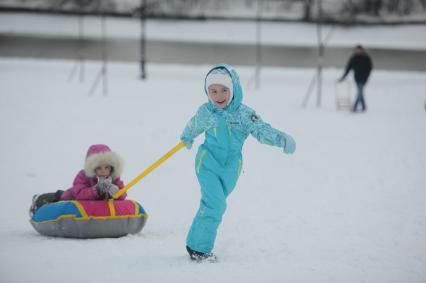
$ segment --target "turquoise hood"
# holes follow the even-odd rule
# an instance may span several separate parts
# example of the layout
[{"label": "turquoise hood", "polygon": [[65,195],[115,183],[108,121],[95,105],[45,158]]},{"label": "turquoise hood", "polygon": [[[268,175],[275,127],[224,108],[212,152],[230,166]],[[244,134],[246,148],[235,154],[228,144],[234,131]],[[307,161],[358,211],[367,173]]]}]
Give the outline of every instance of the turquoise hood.
[{"label": "turquoise hood", "polygon": [[[243,96],[242,90],[239,77],[235,70],[230,66],[226,64],[220,64],[216,65],[206,74],[204,82],[204,87],[205,93],[208,98],[208,90],[206,85],[206,81],[207,77],[213,70],[221,68],[225,69],[229,74],[232,80],[233,84],[233,98],[230,104],[223,109],[224,110],[234,110],[238,109],[242,102]],[[218,110],[210,100],[211,99],[208,99],[209,103],[209,107],[212,111],[216,111]]]}]

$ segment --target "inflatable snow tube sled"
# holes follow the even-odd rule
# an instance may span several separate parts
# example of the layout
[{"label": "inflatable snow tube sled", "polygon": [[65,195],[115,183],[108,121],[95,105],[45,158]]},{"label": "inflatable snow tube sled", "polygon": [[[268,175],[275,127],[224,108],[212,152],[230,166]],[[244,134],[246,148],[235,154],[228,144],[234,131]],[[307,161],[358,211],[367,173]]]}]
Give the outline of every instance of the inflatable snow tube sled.
[{"label": "inflatable snow tube sled", "polygon": [[110,238],[121,237],[129,234],[135,234],[141,231],[145,224],[148,216],[141,205],[132,200],[112,200],[104,201],[74,200],[72,201],[63,201],[47,204],[42,206],[35,212],[30,221],[35,230],[43,235],[56,237],[77,238]]}]

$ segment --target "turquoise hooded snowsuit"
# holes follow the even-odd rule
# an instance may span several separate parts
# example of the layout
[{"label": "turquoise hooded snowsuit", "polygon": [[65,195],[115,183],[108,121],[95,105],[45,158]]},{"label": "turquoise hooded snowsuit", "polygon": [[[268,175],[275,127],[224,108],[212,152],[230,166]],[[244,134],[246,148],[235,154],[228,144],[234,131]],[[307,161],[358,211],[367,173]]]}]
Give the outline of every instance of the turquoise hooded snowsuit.
[{"label": "turquoise hooded snowsuit", "polygon": [[[254,111],[242,103],[243,94],[238,75],[233,68],[227,65],[217,65],[210,70],[206,76],[217,68],[225,68],[233,80],[233,99],[229,105],[223,109],[217,109],[211,101],[202,105],[188,123],[181,136],[181,140],[188,146],[192,145],[194,139],[205,131],[205,140],[198,150],[195,161],[195,171],[201,187],[201,199],[199,209],[194,219],[187,238],[187,246],[196,251],[207,253],[213,249],[218,227],[226,208],[226,199],[235,187],[242,168],[242,147],[249,134],[253,136],[261,143],[283,147],[284,143],[282,137],[283,133],[273,128],[262,120]],[[204,91],[208,94],[207,85]]]}]

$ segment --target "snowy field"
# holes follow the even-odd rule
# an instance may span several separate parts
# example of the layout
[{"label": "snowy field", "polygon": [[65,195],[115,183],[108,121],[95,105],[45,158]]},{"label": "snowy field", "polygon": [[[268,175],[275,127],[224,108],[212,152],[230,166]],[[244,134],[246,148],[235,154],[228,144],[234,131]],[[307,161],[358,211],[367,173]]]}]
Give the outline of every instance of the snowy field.
[{"label": "snowy field", "polygon": [[[183,149],[129,191],[129,197],[141,203],[150,215],[147,224],[140,234],[116,239],[81,240],[44,237],[38,234],[29,223],[28,210],[32,195],[69,187],[77,171],[81,169],[88,145],[104,142],[121,154],[126,162],[123,178],[127,183],[178,142],[179,136],[187,121],[206,99],[202,90],[202,81],[209,66],[148,65],[148,82],[139,81],[137,64],[113,64],[109,66],[109,93],[104,97],[99,88],[93,96],[87,95],[100,66],[97,62],[87,64],[85,82],[66,82],[74,62],[0,59],[0,127],[2,134],[0,152],[3,203],[0,207],[0,283],[39,282],[192,282],[316,282],[421,283],[426,281],[426,111],[426,73],[404,73],[375,71],[366,90],[368,113],[353,114],[335,109],[335,81],[341,70],[325,70],[324,92],[321,109],[314,107],[315,95],[311,96],[307,109],[302,109],[301,105],[314,69],[263,69],[261,87],[258,91],[247,85],[254,71],[249,68],[238,68],[245,91],[244,103],[250,106],[275,127],[291,133],[297,142],[297,150],[293,156],[284,155],[280,149],[260,144],[250,136],[244,147],[244,163],[242,175],[228,202],[228,208],[218,234],[215,251],[220,259],[217,264],[195,264],[189,261],[185,249],[185,237],[198,205],[199,191],[193,166],[197,146],[204,139],[198,138],[192,151]],[[338,86],[339,94],[347,93],[346,83]]]}]

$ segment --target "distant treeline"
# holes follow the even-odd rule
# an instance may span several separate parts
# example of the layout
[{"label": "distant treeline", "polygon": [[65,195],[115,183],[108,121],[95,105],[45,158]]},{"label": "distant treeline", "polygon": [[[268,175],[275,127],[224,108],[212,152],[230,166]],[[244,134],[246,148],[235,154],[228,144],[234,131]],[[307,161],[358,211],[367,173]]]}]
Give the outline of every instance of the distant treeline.
[{"label": "distant treeline", "polygon": [[426,22],[426,0],[0,0],[0,10],[5,11],[34,11],[58,13],[66,13],[103,14],[127,17],[139,17],[142,13],[150,18],[193,19],[228,19],[286,21],[299,21],[314,22],[320,20],[326,22],[332,22],[346,24],[355,23],[390,23],[413,22]]}]

